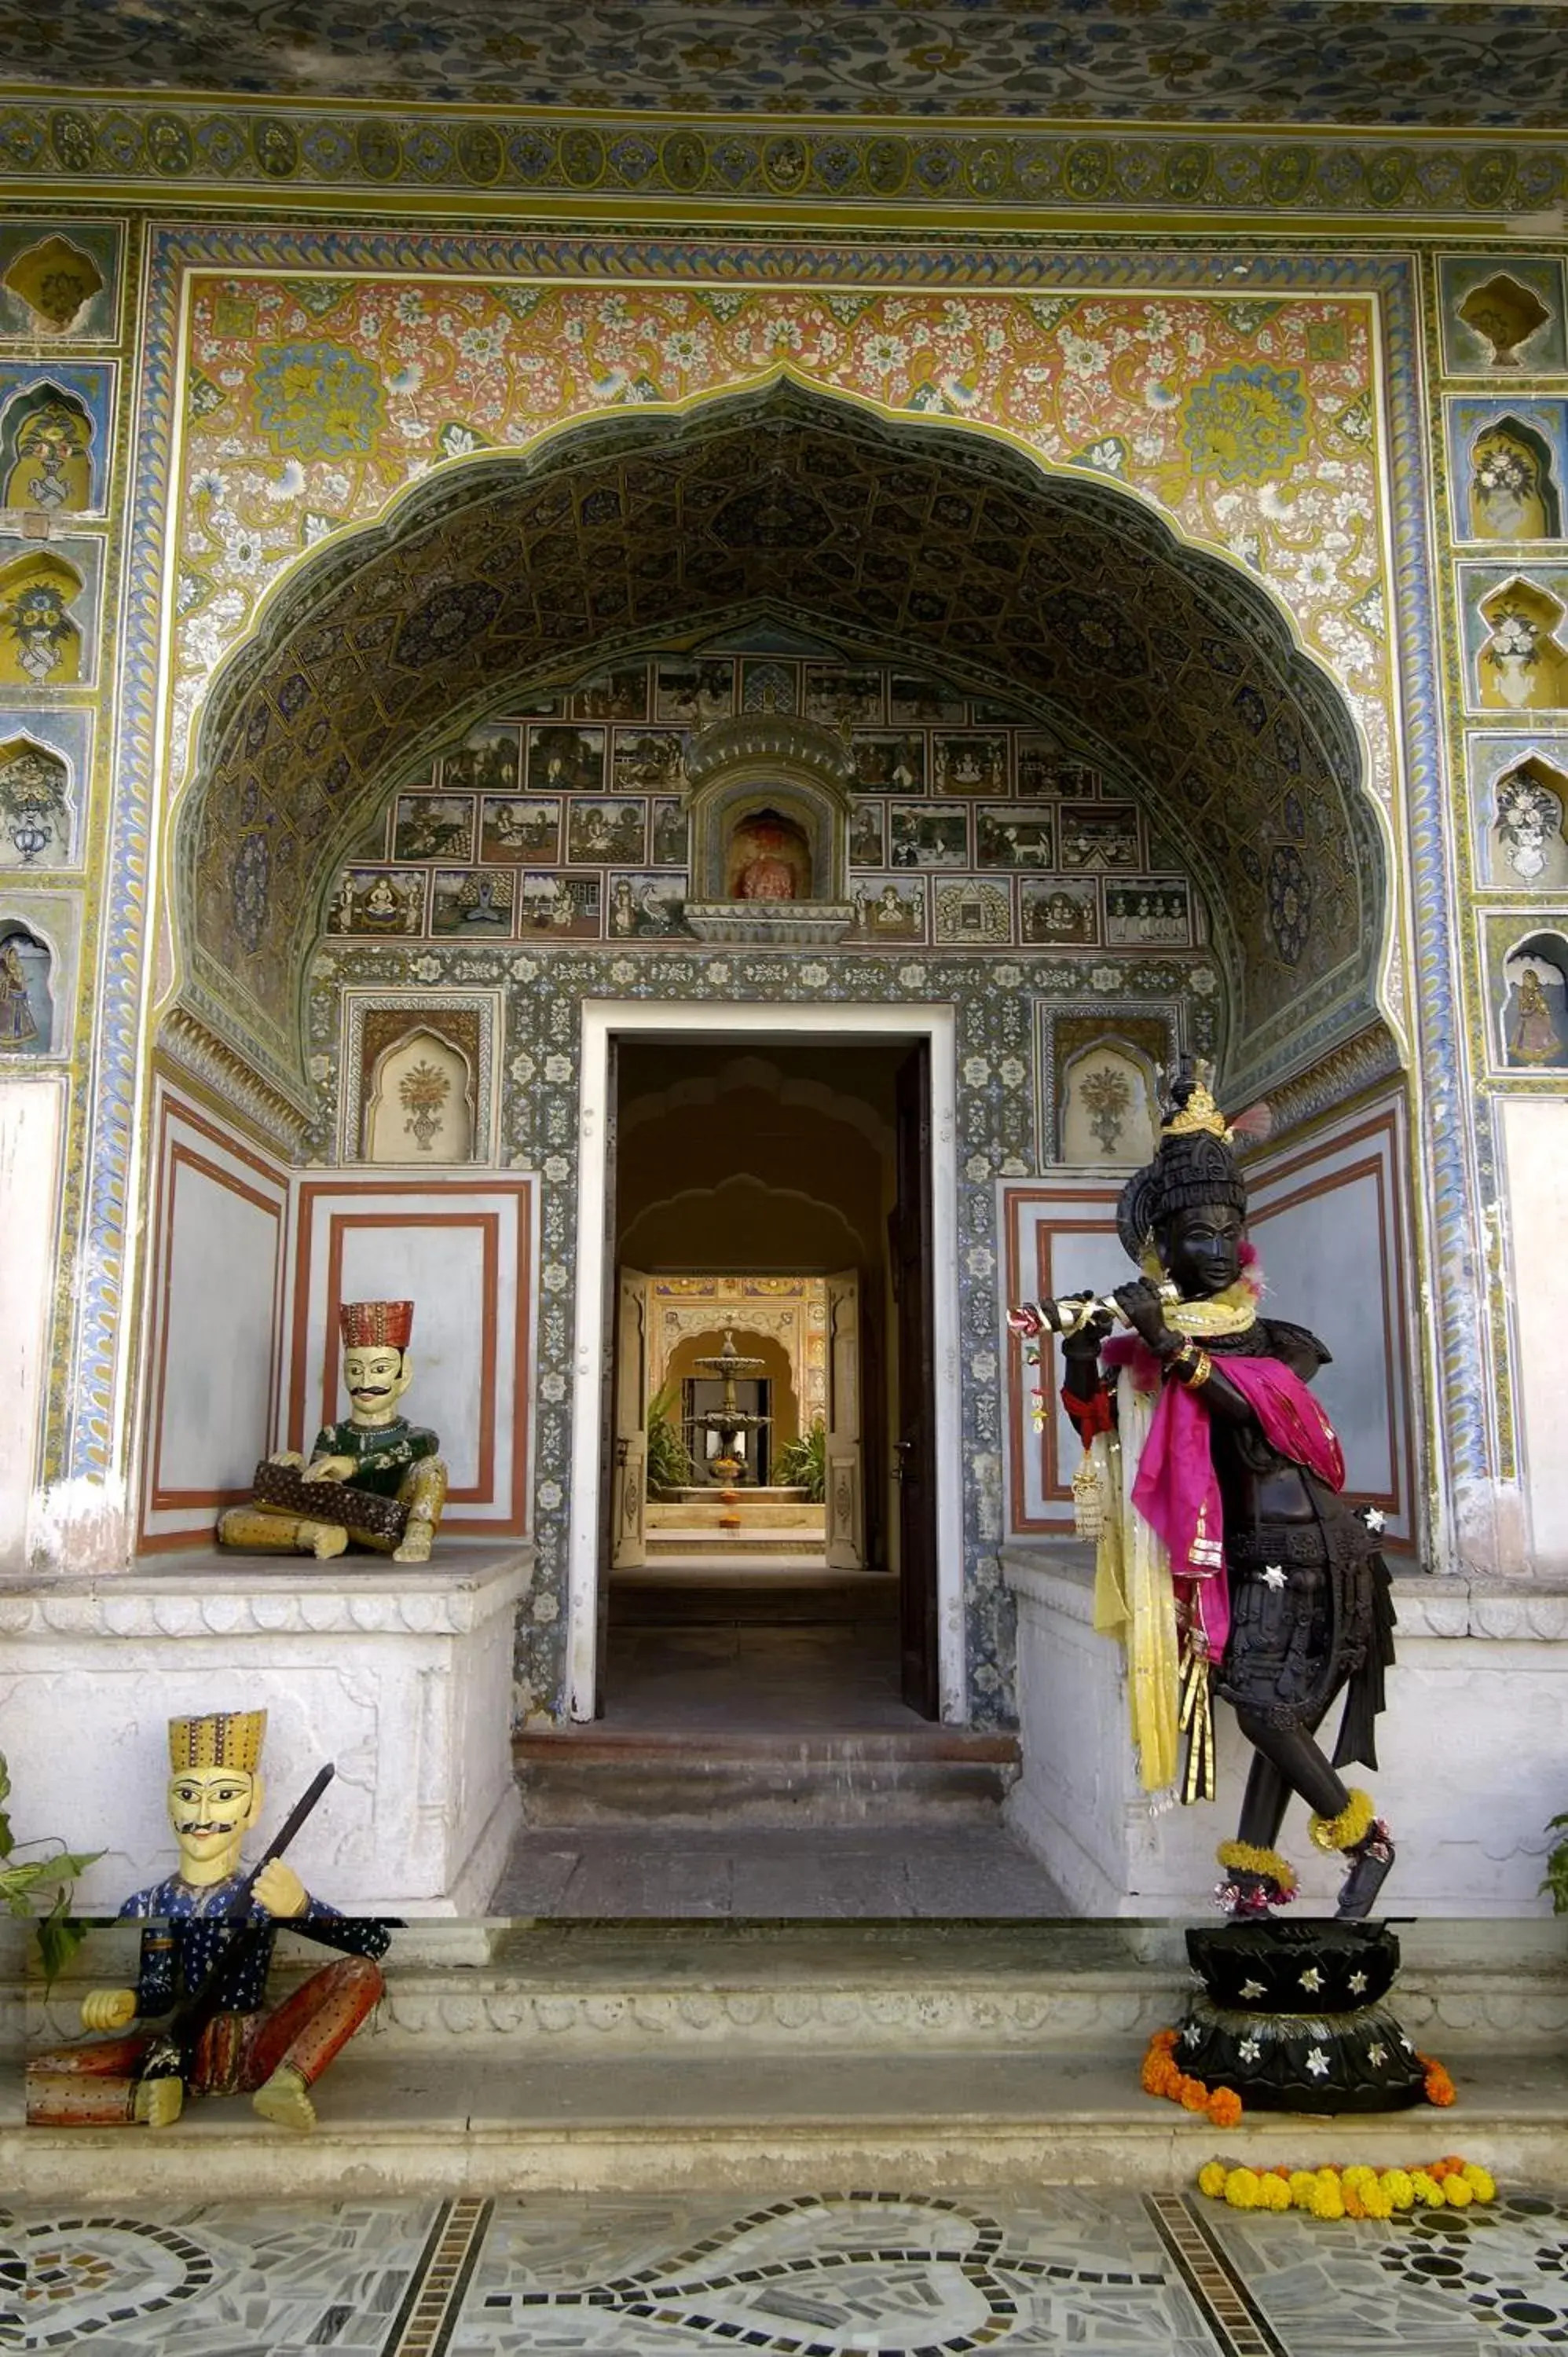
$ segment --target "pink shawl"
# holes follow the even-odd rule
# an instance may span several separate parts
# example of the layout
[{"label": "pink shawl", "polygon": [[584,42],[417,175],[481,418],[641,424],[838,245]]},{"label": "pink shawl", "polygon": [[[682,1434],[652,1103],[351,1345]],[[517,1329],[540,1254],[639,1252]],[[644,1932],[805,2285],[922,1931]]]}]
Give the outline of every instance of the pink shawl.
[{"label": "pink shawl", "polygon": [[[1209,1414],[1197,1396],[1178,1380],[1164,1383],[1133,1481],[1133,1502],[1166,1546],[1174,1579],[1193,1583],[1191,1595],[1212,1659],[1219,1659],[1229,1632],[1230,1614],[1224,1560],[1222,1505],[1212,1462]],[[1340,1445],[1323,1410],[1305,1383],[1277,1359],[1225,1356],[1217,1363],[1227,1379],[1246,1397],[1270,1446],[1339,1491],[1346,1471]],[[1139,1340],[1120,1337],[1104,1346],[1107,1363],[1125,1366],[1141,1391],[1160,1383],[1159,1362]]]}]

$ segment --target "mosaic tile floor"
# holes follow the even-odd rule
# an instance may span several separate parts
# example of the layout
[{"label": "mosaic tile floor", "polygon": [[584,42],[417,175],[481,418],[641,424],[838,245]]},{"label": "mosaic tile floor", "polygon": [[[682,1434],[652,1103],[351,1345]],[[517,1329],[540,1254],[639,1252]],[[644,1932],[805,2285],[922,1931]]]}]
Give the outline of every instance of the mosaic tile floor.
[{"label": "mosaic tile floor", "polygon": [[156,2221],[131,2205],[115,2213],[0,2212],[0,2351],[91,2350],[97,2357],[511,2357],[511,2352],[673,2357],[729,2347],[780,2357],[962,2357],[968,2352],[1092,2352],[1092,2357],[1538,2357],[1568,2345],[1568,2201],[1508,2190],[1494,2210],[1359,2224],[1241,2216],[1197,2199],[1050,2188],[1013,2196],[932,2197],[865,2191],[757,2201],[708,2196],[372,2200],[329,2205],[200,2205]]}]

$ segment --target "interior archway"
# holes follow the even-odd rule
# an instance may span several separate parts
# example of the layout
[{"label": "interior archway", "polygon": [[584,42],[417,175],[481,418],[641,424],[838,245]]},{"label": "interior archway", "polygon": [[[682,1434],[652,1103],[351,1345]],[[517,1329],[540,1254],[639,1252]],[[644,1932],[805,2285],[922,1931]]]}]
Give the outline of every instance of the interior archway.
[{"label": "interior archway", "polygon": [[620,413],[566,430],[529,454],[495,454],[427,479],[377,525],[305,561],[212,692],[178,828],[176,870],[189,1003],[274,1074],[303,1083],[300,1011],[307,962],[338,865],[402,770],[455,739],[510,690],[573,675],[677,631],[692,644],[761,614],[867,653],[894,651],[1038,714],[1070,742],[1133,775],[1150,817],[1208,899],[1215,944],[1229,969],[1232,1077],[1263,1084],[1381,1020],[1375,995],[1388,894],[1385,856],[1348,709],[1263,587],[1229,561],[1183,545],[1158,515],[1114,484],[1076,473],[1054,475],[980,428],[883,418],[835,396],[779,380],[763,390],[716,397],[681,417]]}]

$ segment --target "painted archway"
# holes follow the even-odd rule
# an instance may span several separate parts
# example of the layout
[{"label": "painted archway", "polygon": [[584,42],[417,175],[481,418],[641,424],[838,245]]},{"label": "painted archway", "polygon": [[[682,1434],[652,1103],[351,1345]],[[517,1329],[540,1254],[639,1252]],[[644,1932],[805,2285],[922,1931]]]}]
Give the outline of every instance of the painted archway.
[{"label": "painted archway", "polygon": [[1137,780],[1148,812],[1205,890],[1230,985],[1232,1082],[1260,1085],[1382,1021],[1375,994],[1389,896],[1386,856],[1344,697],[1298,645],[1271,594],[1234,564],[1185,545],[1150,507],[1109,482],[1043,468],[981,428],[887,418],[784,378],[761,390],[715,397],[679,417],[621,413],[564,430],[527,455],[489,455],[418,484],[381,522],[303,562],[212,690],[178,826],[175,864],[185,996],[195,1012],[275,1076],[302,1082],[300,1005],[308,959],[338,863],[389,791],[392,771],[446,743],[511,688],[565,676],[678,631],[693,640],[762,614],[869,652],[916,657],[977,689],[1025,704]]}]

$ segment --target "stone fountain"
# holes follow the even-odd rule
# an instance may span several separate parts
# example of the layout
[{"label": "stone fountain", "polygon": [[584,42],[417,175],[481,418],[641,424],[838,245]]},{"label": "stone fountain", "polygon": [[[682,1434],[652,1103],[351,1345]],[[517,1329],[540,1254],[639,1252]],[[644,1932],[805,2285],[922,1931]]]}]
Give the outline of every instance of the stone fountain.
[{"label": "stone fountain", "polygon": [[722,1352],[696,1359],[693,1363],[723,1382],[723,1398],[718,1405],[694,1417],[696,1426],[717,1436],[719,1452],[708,1461],[708,1470],[726,1487],[744,1479],[748,1469],[746,1452],[736,1444],[772,1419],[738,1408],[736,1400],[736,1383],[754,1378],[766,1369],[766,1360],[744,1355],[736,1350],[733,1330],[725,1329]]}]

